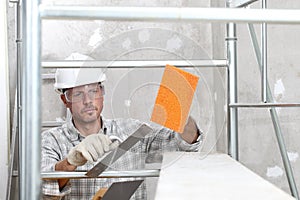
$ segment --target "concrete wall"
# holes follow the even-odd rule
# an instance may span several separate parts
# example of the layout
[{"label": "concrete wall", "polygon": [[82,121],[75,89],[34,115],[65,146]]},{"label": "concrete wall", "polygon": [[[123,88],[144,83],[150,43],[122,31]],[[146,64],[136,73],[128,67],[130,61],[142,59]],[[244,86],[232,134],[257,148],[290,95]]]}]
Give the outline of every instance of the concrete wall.
[{"label": "concrete wall", "polygon": [[0,1],[0,29],[2,30],[0,36],[0,44],[1,48],[0,53],[0,96],[1,101],[0,114],[0,125],[1,129],[0,134],[1,141],[0,146],[0,175],[1,179],[0,184],[0,200],[4,200],[6,196],[7,174],[8,168],[9,152],[8,147],[9,149],[9,137],[10,133],[9,128],[9,92],[8,69],[8,51],[7,32],[7,28],[6,30],[7,24],[6,5],[4,1]]},{"label": "concrete wall", "polygon": [[[270,113],[268,109],[240,109],[239,115],[240,153],[240,159],[242,163],[260,175],[289,193],[289,188],[283,166],[272,122]],[[299,53],[299,42],[300,25],[268,25],[268,74],[270,89],[276,102],[299,102],[300,92],[297,86],[300,82],[299,75],[300,70]],[[237,29],[238,35],[238,80],[239,102],[259,102],[261,98],[260,77],[259,69],[252,46],[248,30],[246,24],[240,24]],[[278,108],[277,113],[290,160],[293,168],[296,182],[299,190],[300,179],[299,168],[300,168],[299,155],[300,148],[298,142],[300,138],[299,133],[300,128],[299,123],[299,108]],[[300,9],[300,2],[296,1],[288,1],[278,0],[268,2],[268,8],[281,9]],[[260,34],[260,27],[255,26],[258,37]],[[260,3],[256,3],[251,7],[255,8],[260,7]]]},{"label": "concrete wall", "polygon": [[[90,21],[57,21],[45,20],[42,26],[42,57],[44,61],[57,60],[73,60],[80,59],[113,60],[183,59],[188,61],[192,59],[225,59],[225,36],[223,23],[208,23],[200,22],[190,23],[174,22],[170,23],[162,22],[118,22],[94,20]],[[285,177],[280,155],[268,109],[239,109],[239,126],[240,160],[246,166],[284,190],[289,192],[287,181]],[[111,69],[107,70],[108,79],[105,84],[106,88],[104,116],[108,118],[121,117],[132,117],[147,121],[150,117],[153,104],[162,73],[162,69]],[[193,103],[191,113],[196,119],[199,126],[205,133],[205,142],[202,151],[207,152],[221,151],[226,153],[226,113],[225,109],[227,90],[225,69],[193,68],[188,70],[200,76],[200,80]],[[297,87],[300,72],[297,68],[299,63],[297,59],[299,42],[298,36],[300,29],[298,25],[268,25],[268,51],[269,81],[271,89],[277,102],[297,102],[300,94]],[[260,102],[260,75],[246,24],[237,24],[238,46],[238,86],[239,102]],[[224,7],[224,1],[200,1],[182,0],[170,1],[166,0],[144,1],[123,0],[117,1],[54,1],[46,0],[42,3],[49,4],[121,6],[167,6]],[[300,117],[296,108],[280,108],[278,112],[283,133],[296,178],[296,182],[300,185],[299,162],[298,155],[299,148],[297,131],[300,127],[297,122]],[[66,111],[52,87],[53,79],[43,79],[42,112],[42,121],[59,121],[64,120]],[[10,7],[9,12],[10,65],[11,91],[14,91],[15,76],[14,19],[14,8]],[[277,0],[267,4],[269,8],[295,8],[300,9],[300,3],[292,0],[282,1]],[[55,69],[43,70],[43,74],[53,74]],[[253,8],[260,7],[259,3],[254,3]],[[259,37],[259,25],[255,27]]]}]

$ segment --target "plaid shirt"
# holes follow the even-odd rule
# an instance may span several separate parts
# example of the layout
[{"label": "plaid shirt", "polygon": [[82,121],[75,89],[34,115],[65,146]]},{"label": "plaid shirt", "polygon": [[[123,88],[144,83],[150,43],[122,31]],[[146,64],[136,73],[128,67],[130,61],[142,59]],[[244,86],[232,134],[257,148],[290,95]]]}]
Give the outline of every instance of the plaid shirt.
[{"label": "plaid shirt", "polygon": [[[145,169],[145,159],[151,155],[155,155],[167,151],[197,151],[200,145],[200,141],[190,145],[181,138],[178,133],[153,123],[147,124],[154,130],[135,145],[119,159],[107,169],[109,170],[124,170]],[[59,161],[67,157],[69,150],[80,143],[84,138],[74,126],[71,120],[60,127],[50,129],[42,133],[42,154],[41,171],[44,172],[55,171],[55,164]],[[43,191],[43,199],[92,199],[95,194],[99,189],[104,187],[108,188],[112,183],[118,181],[133,180],[133,178],[124,178],[120,179],[114,178],[88,178],[86,179],[71,179],[67,185],[60,191],[59,189],[58,182],[54,180],[43,180],[42,193]],[[130,119],[117,119],[111,120],[103,119],[103,126],[98,134],[106,134],[109,136],[116,136],[123,141],[139,128],[142,123],[141,121]],[[137,190],[131,199],[141,200],[142,199],[147,199],[146,194],[146,185],[143,183]],[[77,170],[82,170],[86,171],[92,168],[98,161],[94,163],[87,162],[84,166],[77,167]]]}]

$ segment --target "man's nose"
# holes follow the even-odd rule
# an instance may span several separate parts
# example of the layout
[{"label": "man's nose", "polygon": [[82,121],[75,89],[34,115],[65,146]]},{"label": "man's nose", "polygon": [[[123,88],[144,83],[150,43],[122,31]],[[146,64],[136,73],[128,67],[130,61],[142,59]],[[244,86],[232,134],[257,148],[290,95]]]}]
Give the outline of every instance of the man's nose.
[{"label": "man's nose", "polygon": [[83,103],[89,103],[93,100],[92,99],[89,94],[90,93],[84,93],[83,99]]}]

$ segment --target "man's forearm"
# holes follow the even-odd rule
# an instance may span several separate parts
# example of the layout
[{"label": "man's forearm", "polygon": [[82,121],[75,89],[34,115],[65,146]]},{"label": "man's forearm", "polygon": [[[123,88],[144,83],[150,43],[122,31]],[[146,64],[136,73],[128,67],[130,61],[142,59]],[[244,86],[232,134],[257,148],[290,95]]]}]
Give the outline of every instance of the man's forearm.
[{"label": "man's forearm", "polygon": [[[70,164],[67,160],[68,159],[63,159],[65,160],[62,160],[56,163],[55,168],[56,171],[74,171],[77,167],[73,165]],[[68,183],[69,179],[58,179],[59,187],[61,189]]]}]

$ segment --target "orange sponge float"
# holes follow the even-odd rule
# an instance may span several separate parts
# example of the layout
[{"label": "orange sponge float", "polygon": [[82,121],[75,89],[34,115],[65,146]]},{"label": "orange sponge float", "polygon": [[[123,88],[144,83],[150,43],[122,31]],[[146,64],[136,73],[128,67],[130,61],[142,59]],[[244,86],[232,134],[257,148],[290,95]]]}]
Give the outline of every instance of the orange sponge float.
[{"label": "orange sponge float", "polygon": [[182,133],[187,120],[194,93],[196,89],[199,77],[175,67],[170,65],[166,65],[156,100],[151,117],[151,121],[160,124],[177,132]]}]

